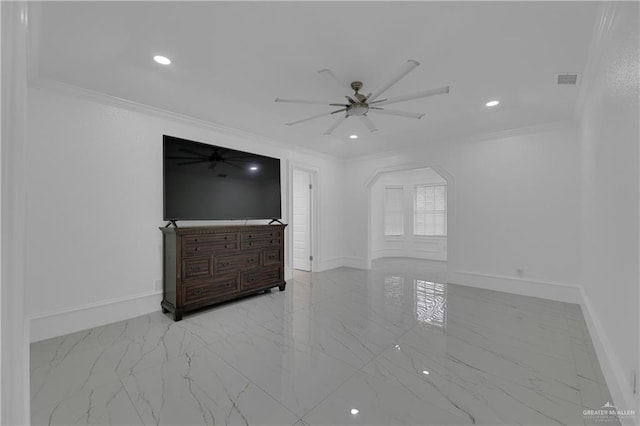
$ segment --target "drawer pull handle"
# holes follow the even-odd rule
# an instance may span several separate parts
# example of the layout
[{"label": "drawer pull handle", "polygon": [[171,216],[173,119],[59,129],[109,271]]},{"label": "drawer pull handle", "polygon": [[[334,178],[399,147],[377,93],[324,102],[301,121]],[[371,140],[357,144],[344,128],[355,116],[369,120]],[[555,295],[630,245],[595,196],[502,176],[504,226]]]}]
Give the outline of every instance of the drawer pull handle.
[{"label": "drawer pull handle", "polygon": [[271,255],[267,257],[271,260],[276,258],[276,256],[275,255]]},{"label": "drawer pull handle", "polygon": [[272,278],[276,278],[278,275],[277,273],[273,273],[269,276]]},{"label": "drawer pull handle", "polygon": [[254,258],[248,258],[247,261],[248,263],[255,262],[256,259]]},{"label": "drawer pull handle", "polygon": [[229,264],[229,262],[223,262],[222,261],[221,266],[228,266]]},{"label": "drawer pull handle", "polygon": [[248,280],[246,281],[250,282],[250,283],[255,281],[255,278],[251,277],[253,278],[248,278]]},{"label": "drawer pull handle", "polygon": [[194,251],[198,251],[199,249],[197,246],[194,250]]},{"label": "drawer pull handle", "polygon": [[198,242],[198,239],[196,238],[195,237],[194,242]]},{"label": "drawer pull handle", "polygon": [[227,240],[229,238],[225,236],[224,239],[225,240]]},{"label": "drawer pull handle", "polygon": [[200,271],[201,268],[199,267],[191,267],[191,270],[194,271]]},{"label": "drawer pull handle", "polygon": [[228,248],[228,245],[225,245],[224,248]]},{"label": "drawer pull handle", "polygon": [[203,291],[202,289],[195,289],[190,293],[194,296],[202,295]]}]

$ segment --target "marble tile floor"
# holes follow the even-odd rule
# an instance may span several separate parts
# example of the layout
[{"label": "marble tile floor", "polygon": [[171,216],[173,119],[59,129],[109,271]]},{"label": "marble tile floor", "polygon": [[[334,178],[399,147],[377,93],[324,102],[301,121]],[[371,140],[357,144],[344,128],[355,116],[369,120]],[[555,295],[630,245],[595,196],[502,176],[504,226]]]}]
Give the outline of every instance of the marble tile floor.
[{"label": "marble tile floor", "polygon": [[611,400],[579,306],[445,283],[446,263],[403,259],[380,259],[370,271],[341,268],[321,273],[296,272],[283,293],[276,290],[207,309],[176,322],[159,312],[31,344],[31,407],[33,424],[203,425],[207,424],[300,425],[429,425],[433,424],[538,425],[590,425],[595,421],[582,415],[584,409],[598,409]]}]

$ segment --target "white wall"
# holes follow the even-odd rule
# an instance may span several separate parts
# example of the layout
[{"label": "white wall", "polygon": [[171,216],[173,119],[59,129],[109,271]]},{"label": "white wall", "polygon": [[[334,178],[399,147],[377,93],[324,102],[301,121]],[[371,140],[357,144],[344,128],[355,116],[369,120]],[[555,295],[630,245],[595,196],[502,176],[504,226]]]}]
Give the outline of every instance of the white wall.
[{"label": "white wall", "polygon": [[606,7],[605,19],[596,30],[589,67],[584,80],[584,102],[580,119],[580,141],[582,212],[582,276],[586,305],[592,320],[590,330],[613,397],[619,409],[635,409],[639,414],[638,395],[633,395],[630,385],[632,370],[640,371],[638,334],[639,316],[639,192],[639,116],[640,76],[638,2],[616,3],[611,2]]},{"label": "white wall", "polygon": [[[424,184],[446,184],[445,180],[432,169],[427,168],[384,173],[380,175],[370,187],[371,195],[371,258],[375,259],[383,257],[404,257],[445,261],[447,237],[443,236],[432,237],[422,236],[414,236],[413,229],[413,191],[415,185]],[[399,186],[403,188],[404,208],[404,236],[384,236],[384,192],[386,186]]]},{"label": "white wall", "polygon": [[[165,225],[162,219],[162,134],[168,134],[280,158],[283,162],[283,220],[288,221],[288,162],[311,164],[318,170],[320,195],[323,201],[320,214],[320,257],[325,259],[342,258],[340,204],[343,198],[341,186],[343,165],[326,156],[292,152],[264,139],[96,95],[69,89],[29,88],[28,107],[28,146],[26,151],[27,199],[26,261],[27,308],[32,320],[32,340],[97,325],[159,309],[162,273],[161,234],[157,227]],[[290,277],[291,254],[289,237],[286,261],[287,271]]]},{"label": "white wall", "polygon": [[[352,195],[347,199],[346,247],[353,262],[366,266],[367,224],[361,218],[366,217],[368,205],[366,183],[379,171],[402,167],[413,168],[420,165],[450,174],[448,208],[452,213],[448,225],[448,257],[450,282],[488,287],[563,300],[577,301],[577,290],[579,258],[579,225],[576,219],[579,214],[577,128],[557,125],[471,140],[437,142],[426,139],[422,150],[409,150],[353,161],[347,167],[347,192]],[[518,275],[517,269],[522,269],[522,276]]]}]

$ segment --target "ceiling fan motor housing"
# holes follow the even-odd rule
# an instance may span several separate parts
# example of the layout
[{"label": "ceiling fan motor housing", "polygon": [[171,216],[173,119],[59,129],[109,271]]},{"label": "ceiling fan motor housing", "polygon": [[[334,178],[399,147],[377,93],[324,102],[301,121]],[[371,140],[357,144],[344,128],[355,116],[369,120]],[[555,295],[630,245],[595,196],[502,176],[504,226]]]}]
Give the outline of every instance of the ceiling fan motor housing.
[{"label": "ceiling fan motor housing", "polygon": [[363,116],[369,111],[369,107],[366,103],[366,97],[357,92],[363,87],[363,83],[360,81],[353,81],[350,86],[356,93],[352,96],[358,102],[347,106],[346,116]]},{"label": "ceiling fan motor housing", "polygon": [[366,114],[369,110],[369,106],[365,103],[357,103],[351,105],[347,107],[347,111],[346,112],[347,116],[361,116],[366,115]]}]

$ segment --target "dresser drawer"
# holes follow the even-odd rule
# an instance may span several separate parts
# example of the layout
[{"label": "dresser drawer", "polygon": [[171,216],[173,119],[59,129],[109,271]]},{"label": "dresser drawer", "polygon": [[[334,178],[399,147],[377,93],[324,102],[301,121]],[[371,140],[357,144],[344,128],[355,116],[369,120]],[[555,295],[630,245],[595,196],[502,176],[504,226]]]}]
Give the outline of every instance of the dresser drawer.
[{"label": "dresser drawer", "polygon": [[262,268],[253,272],[245,272],[241,274],[241,287],[243,290],[261,287],[279,283],[283,281],[283,269],[278,267],[279,268]]},{"label": "dresser drawer", "polygon": [[280,265],[282,262],[281,248],[264,248],[264,258],[263,263],[265,266],[276,265]]},{"label": "dresser drawer", "polygon": [[188,258],[185,258],[182,263],[182,279],[188,280],[207,277],[211,275],[210,260],[212,259],[209,257],[192,257]]},{"label": "dresser drawer", "polygon": [[283,237],[283,233],[281,229],[259,229],[261,230],[250,231],[246,231],[242,232],[241,238],[243,242],[246,241],[259,240],[279,238]]},{"label": "dresser drawer", "polygon": [[267,247],[280,247],[281,243],[281,238],[271,238],[270,239],[242,240],[242,249],[260,248]]},{"label": "dresser drawer", "polygon": [[240,270],[248,269],[260,266],[260,251],[254,251],[252,252],[240,252],[239,254],[229,255],[214,255],[214,275]]},{"label": "dresser drawer", "polygon": [[239,284],[240,282],[238,274],[230,274],[228,275],[222,276],[207,280],[204,282],[190,284],[183,286],[183,300],[185,304],[191,304],[198,303],[205,300],[220,296],[237,292],[240,288]]},{"label": "dresser drawer", "polygon": [[239,233],[219,233],[221,234],[201,235],[196,235],[183,237],[183,253],[186,255],[191,255],[225,249],[238,249],[239,245]]}]

